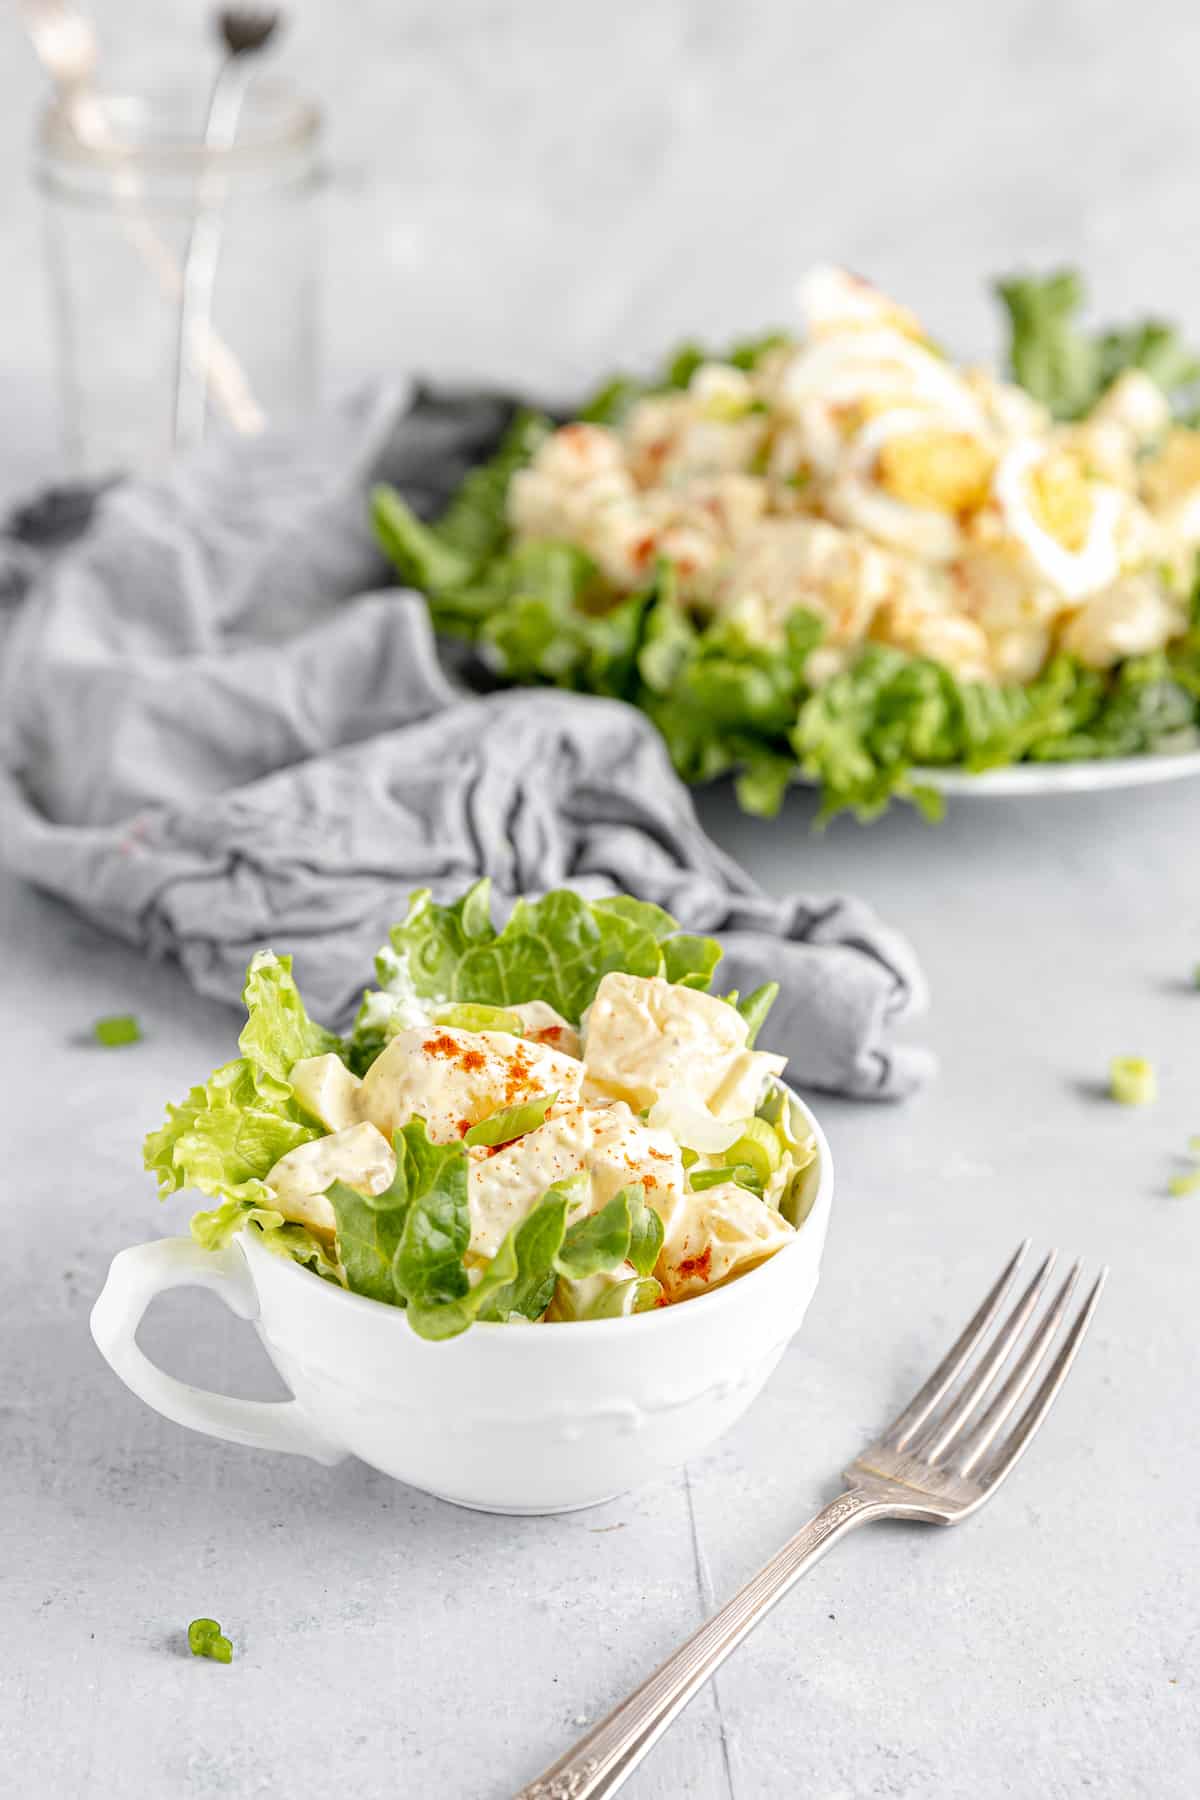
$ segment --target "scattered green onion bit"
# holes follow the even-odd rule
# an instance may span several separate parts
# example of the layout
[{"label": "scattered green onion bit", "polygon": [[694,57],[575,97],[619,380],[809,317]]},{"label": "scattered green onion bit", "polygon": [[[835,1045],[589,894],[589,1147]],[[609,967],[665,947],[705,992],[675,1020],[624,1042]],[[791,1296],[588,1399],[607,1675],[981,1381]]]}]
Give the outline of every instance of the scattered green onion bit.
[{"label": "scattered green onion bit", "polygon": [[137,1017],[131,1014],[104,1017],[94,1021],[93,1034],[98,1043],[107,1047],[114,1047],[130,1044],[141,1040],[143,1034]]},{"label": "scattered green onion bit", "polygon": [[471,1127],[464,1135],[463,1142],[469,1147],[482,1145],[492,1147],[509,1143],[535,1129],[544,1122],[549,1108],[557,1098],[556,1092],[527,1103],[500,1110]]},{"label": "scattered green onion bit", "polygon": [[1124,1105],[1140,1106],[1153,1102],[1157,1097],[1157,1075],[1153,1064],[1143,1057],[1119,1057],[1113,1059],[1110,1066],[1110,1091],[1113,1099]]},{"label": "scattered green onion bit", "polygon": [[211,1618],[199,1618],[190,1622],[187,1631],[189,1649],[193,1655],[207,1658],[226,1664],[232,1661],[233,1650],[231,1641],[222,1634],[220,1624]]}]

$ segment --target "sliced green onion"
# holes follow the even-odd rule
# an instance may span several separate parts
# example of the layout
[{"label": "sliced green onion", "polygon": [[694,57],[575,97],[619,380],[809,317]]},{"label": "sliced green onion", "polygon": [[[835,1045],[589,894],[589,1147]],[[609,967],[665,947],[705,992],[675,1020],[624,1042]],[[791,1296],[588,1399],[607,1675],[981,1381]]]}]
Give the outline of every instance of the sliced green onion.
[{"label": "sliced green onion", "polygon": [[761,1193],[763,1184],[756,1169],[747,1163],[739,1163],[698,1171],[690,1177],[689,1187],[692,1192],[700,1192],[730,1181],[752,1192]]},{"label": "sliced green onion", "polygon": [[816,1169],[808,1164],[799,1169],[792,1177],[779,1203],[779,1212],[794,1228],[799,1229],[811,1211],[818,1189],[819,1181]]},{"label": "sliced green onion", "polygon": [[759,1177],[759,1185],[764,1186],[781,1162],[782,1150],[778,1134],[772,1125],[762,1118],[753,1117],[746,1120],[742,1134],[726,1153],[729,1164],[749,1164]]},{"label": "sliced green onion", "polygon": [[1157,1097],[1157,1075],[1153,1064],[1144,1057],[1117,1057],[1110,1063],[1110,1092],[1113,1099],[1122,1104],[1136,1106],[1152,1103]]},{"label": "sliced green onion", "polygon": [[497,1031],[520,1036],[525,1029],[519,1015],[510,1010],[488,1005],[463,1003],[445,1007],[434,1013],[434,1023],[440,1026],[472,1032]]},{"label": "sliced green onion", "polygon": [[114,1047],[130,1044],[141,1040],[143,1034],[138,1019],[132,1014],[105,1017],[96,1020],[93,1027],[93,1034],[97,1042],[107,1047]]},{"label": "sliced green onion", "polygon": [[582,1318],[588,1320],[628,1316],[651,1309],[657,1304],[662,1292],[659,1282],[651,1276],[636,1276],[608,1287],[583,1311]]},{"label": "sliced green onion", "polygon": [[469,1147],[482,1146],[492,1147],[505,1144],[525,1135],[544,1123],[548,1110],[557,1098],[556,1092],[529,1102],[500,1110],[475,1124],[465,1133],[462,1141]]}]

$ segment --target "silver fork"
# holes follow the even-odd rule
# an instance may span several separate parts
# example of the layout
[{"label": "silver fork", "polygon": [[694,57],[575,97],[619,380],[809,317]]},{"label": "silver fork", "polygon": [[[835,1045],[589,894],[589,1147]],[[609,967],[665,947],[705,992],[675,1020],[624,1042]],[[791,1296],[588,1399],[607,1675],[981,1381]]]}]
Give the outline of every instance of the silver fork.
[{"label": "silver fork", "polygon": [[945,1525],[959,1523],[990,1499],[1027,1448],[1063,1384],[1095,1310],[1108,1270],[1102,1268],[1037,1388],[1014,1419],[1015,1412],[1045,1362],[1080,1278],[1078,1261],[1035,1321],[1057,1255],[1051,1250],[990,1342],[989,1335],[1030,1245],[1026,1239],[939,1366],[909,1404],[843,1473],[848,1488],[804,1527],[716,1614],[706,1622],[634,1692],[540,1777],[521,1790],[515,1800],[595,1800],[615,1793],[682,1709],[770,1609],[833,1543],[857,1526],[878,1519],[898,1517]]}]

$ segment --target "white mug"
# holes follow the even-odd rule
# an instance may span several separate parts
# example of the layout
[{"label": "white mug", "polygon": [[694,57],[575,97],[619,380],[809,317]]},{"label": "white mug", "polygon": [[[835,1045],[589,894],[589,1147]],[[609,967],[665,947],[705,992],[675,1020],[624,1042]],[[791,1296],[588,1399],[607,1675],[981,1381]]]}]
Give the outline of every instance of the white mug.
[{"label": "white mug", "polygon": [[[600,1503],[692,1458],[730,1427],[756,1398],[802,1321],[817,1284],[833,1189],[829,1147],[812,1113],[792,1095],[818,1146],[813,1203],[795,1238],[759,1267],[702,1297],[626,1318],[554,1325],[478,1324],[448,1342],[427,1342],[410,1330],[404,1311],[345,1291],[271,1251],[249,1232],[221,1252],[204,1251],[188,1237],[155,1241],[119,1252],[91,1315],[92,1334],[104,1357],[131,1390],[167,1418],[220,1439],[306,1456],[331,1466],[349,1454],[402,1481],[459,1505],[501,1513],[550,1514]],[[181,1284],[212,1288],[238,1316],[251,1322],[294,1399],[272,1404],[222,1396],[180,1382],[151,1363],[134,1341],[142,1316],[155,1294]]]}]

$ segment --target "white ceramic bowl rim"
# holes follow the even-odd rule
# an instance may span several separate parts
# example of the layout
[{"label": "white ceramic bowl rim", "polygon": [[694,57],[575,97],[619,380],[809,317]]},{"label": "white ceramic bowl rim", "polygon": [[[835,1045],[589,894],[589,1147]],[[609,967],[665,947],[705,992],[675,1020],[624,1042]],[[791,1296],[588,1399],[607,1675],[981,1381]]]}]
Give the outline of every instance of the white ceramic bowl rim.
[{"label": "white ceramic bowl rim", "polygon": [[[828,1206],[834,1177],[827,1138],[811,1109],[789,1086],[781,1083],[790,1101],[801,1111],[817,1145],[818,1185],[809,1210],[793,1240],[745,1274],[690,1300],[615,1319],[564,1321],[574,1344],[582,1333],[604,1333],[619,1325],[623,1332],[668,1330],[680,1321],[672,1316],[684,1313],[694,1318],[693,1308],[702,1305],[711,1311],[716,1305],[736,1303],[748,1283],[800,1251],[806,1224]],[[249,1258],[268,1257],[272,1265],[282,1265],[282,1278],[306,1282],[313,1299],[319,1291],[326,1303],[395,1314],[398,1322],[406,1317],[403,1310],[349,1291],[321,1278],[294,1261],[267,1250],[244,1230],[238,1237]],[[523,1329],[501,1321],[480,1321],[469,1327],[471,1335],[502,1333],[506,1344],[530,1341],[539,1344],[555,1334]]]}]

